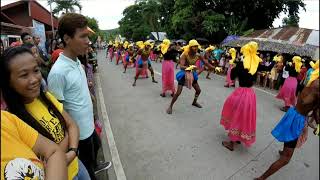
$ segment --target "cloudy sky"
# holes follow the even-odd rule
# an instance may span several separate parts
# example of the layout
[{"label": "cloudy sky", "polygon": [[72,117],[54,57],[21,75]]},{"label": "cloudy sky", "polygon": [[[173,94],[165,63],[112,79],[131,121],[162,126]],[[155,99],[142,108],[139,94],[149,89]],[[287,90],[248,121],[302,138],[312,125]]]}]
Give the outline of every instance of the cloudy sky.
[{"label": "cloudy sky", "polygon": [[[119,27],[118,22],[122,17],[122,11],[128,6],[134,4],[134,0],[80,0],[83,7],[82,14],[92,17],[96,18],[98,20],[100,29],[112,29]],[[305,0],[306,7],[306,11],[300,10],[300,21],[299,23],[300,27],[314,29],[319,29],[319,0]],[[274,21],[273,26],[277,27],[282,25],[282,18],[286,16],[283,12],[279,18]],[[17,1],[18,0],[1,0],[1,4],[2,6],[9,3]],[[49,7],[46,0],[38,0],[39,3],[48,9]]]}]

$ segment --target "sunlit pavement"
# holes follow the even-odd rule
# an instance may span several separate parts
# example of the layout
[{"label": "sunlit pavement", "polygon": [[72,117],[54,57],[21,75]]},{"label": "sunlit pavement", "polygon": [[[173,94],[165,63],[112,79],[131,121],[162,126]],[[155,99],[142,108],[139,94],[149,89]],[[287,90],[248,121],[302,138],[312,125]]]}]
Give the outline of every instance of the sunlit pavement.
[{"label": "sunlit pavement", "polygon": [[[98,98],[103,98],[105,109],[99,104],[100,119],[103,119],[105,127],[109,121],[114,142],[110,144],[110,135],[103,134],[104,153],[107,160],[120,161],[108,171],[111,179],[146,180],[196,180],[200,179],[217,180],[249,180],[262,174],[278,157],[278,150],[282,148],[282,144],[276,141],[270,133],[274,126],[280,119],[284,113],[278,109],[284,104],[273,97],[274,91],[256,89],[257,101],[257,126],[256,143],[248,149],[239,144],[232,153],[222,146],[221,142],[228,139],[226,133],[220,123],[220,113],[225,99],[232,92],[234,88],[224,88],[224,78],[215,75],[211,75],[212,80],[205,79],[205,73],[199,77],[199,82],[202,92],[198,101],[204,107],[200,109],[191,106],[194,95],[194,91],[185,88],[174,106],[172,115],[168,115],[165,111],[171,100],[170,94],[165,98],[160,97],[161,89],[161,63],[153,63],[152,65],[156,72],[156,79],[160,83],[156,84],[151,82],[151,78],[147,79],[138,79],[136,88],[132,86],[135,69],[128,69],[124,75],[122,64],[115,66],[115,61],[111,62],[105,58],[105,51],[101,51],[98,55],[99,70],[96,74],[100,80],[101,94]],[[291,162],[285,167],[269,178],[273,180],[319,180],[319,139],[310,131],[308,141],[301,149],[297,149]],[[120,177],[122,169],[125,175]],[[119,154],[119,158],[115,158],[115,154]]]}]

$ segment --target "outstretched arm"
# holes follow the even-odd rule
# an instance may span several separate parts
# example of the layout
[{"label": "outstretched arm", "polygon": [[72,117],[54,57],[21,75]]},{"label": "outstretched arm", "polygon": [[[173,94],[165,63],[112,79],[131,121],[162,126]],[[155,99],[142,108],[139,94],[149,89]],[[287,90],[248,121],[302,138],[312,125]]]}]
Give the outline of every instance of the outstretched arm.
[{"label": "outstretched arm", "polygon": [[181,70],[185,70],[187,67],[186,65],[185,67],[186,57],[184,54],[180,57],[180,62],[179,60],[180,64],[180,68]]},{"label": "outstretched arm", "polygon": [[136,53],[133,54],[132,58],[135,59],[137,55],[141,55],[142,51],[140,48]]},{"label": "outstretched arm", "polygon": [[204,62],[205,66],[206,66],[212,70],[213,69],[215,68],[209,63],[207,58],[208,58],[206,54],[203,58],[203,56],[198,56],[200,57],[200,61],[201,60]]}]

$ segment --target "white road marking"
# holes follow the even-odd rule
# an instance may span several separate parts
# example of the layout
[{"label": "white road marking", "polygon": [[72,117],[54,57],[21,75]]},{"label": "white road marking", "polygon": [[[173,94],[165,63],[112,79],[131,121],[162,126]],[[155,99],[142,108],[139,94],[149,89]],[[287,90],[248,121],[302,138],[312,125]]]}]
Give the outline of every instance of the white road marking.
[{"label": "white road marking", "polygon": [[[274,94],[265,90],[261,89],[262,88],[253,87],[254,89],[265,93],[272,96],[276,96],[276,94]],[[157,73],[159,76],[163,76],[162,75],[160,72],[154,71],[156,75]],[[226,78],[220,75],[216,74],[214,74],[217,76],[221,78],[222,79]],[[176,80],[175,81],[176,83]]]},{"label": "white road marking", "polygon": [[112,159],[114,169],[117,180],[125,180],[127,179],[121,162],[117,148],[114,138],[108,115],[105,104],[100,79],[99,74],[98,72],[96,77],[97,81],[97,86],[100,103],[101,112],[103,120],[105,133],[107,137],[109,147]]}]

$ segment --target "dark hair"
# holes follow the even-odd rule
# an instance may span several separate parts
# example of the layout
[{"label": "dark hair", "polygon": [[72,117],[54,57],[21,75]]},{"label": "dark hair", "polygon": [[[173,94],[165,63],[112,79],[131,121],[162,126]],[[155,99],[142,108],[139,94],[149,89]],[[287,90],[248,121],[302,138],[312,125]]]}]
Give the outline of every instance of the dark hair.
[{"label": "dark hair", "polygon": [[308,59],[306,60],[305,61],[305,67],[308,69],[312,68],[310,64],[311,61]]},{"label": "dark hair", "polygon": [[65,34],[71,37],[72,38],[74,37],[77,28],[84,28],[88,25],[88,21],[85,16],[75,13],[68,13],[64,15],[63,15],[61,19],[59,20],[58,29],[58,33],[65,47],[64,36]]},{"label": "dark hair", "polygon": [[[2,78],[1,85],[1,89],[3,97],[7,105],[9,111],[17,116],[41,134],[51,140],[54,141],[52,136],[26,109],[24,104],[23,99],[20,94],[17,93],[14,89],[10,87],[10,74],[9,65],[11,60],[18,55],[25,54],[23,53],[28,53],[32,55],[32,52],[28,48],[19,46],[17,47],[11,47],[5,50],[1,57],[0,66],[0,75]],[[64,130],[66,128],[66,124],[64,119],[62,115],[50,100],[46,96],[41,87],[40,94],[40,98],[48,107],[49,112],[54,112],[50,115],[56,116],[59,120],[62,125]]]},{"label": "dark hair", "polygon": [[22,42],[26,36],[31,36],[29,33],[25,32],[21,34],[21,36]]}]

